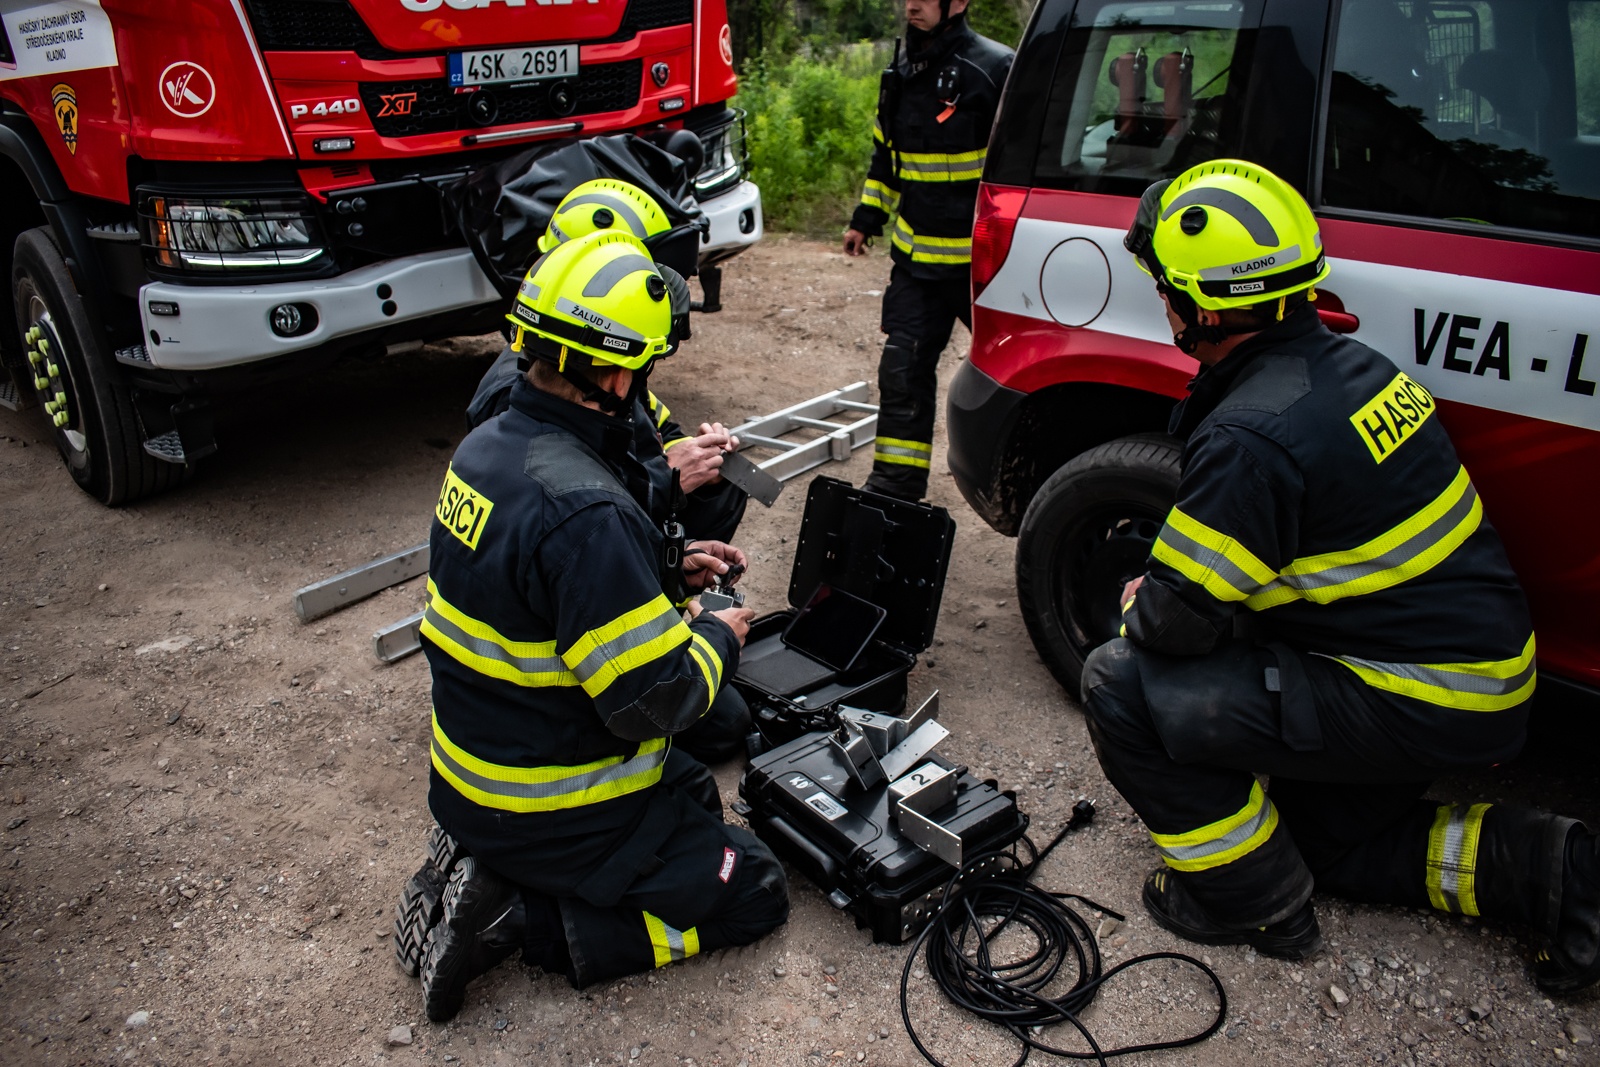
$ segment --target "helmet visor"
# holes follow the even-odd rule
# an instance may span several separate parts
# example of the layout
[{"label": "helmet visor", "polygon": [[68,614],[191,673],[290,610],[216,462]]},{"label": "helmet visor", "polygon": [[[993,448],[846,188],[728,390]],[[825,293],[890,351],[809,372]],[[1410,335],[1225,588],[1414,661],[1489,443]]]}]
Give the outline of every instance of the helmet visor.
[{"label": "helmet visor", "polygon": [[1134,220],[1124,238],[1124,247],[1136,257],[1142,269],[1159,280],[1163,279],[1164,272],[1154,250],[1153,239],[1156,225],[1160,218],[1160,199],[1171,183],[1171,179],[1164,179],[1149,186],[1142,196]]}]

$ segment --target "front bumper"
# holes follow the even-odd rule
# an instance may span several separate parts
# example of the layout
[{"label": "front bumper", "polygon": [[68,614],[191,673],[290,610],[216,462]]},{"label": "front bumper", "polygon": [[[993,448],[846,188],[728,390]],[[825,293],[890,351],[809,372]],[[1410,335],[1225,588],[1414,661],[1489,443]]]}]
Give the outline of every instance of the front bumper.
[{"label": "front bumper", "polygon": [[985,522],[1002,534],[1015,535],[1015,523],[999,498],[1003,472],[999,468],[1026,393],[1004,387],[967,360],[962,361],[947,387],[948,464],[961,494]]},{"label": "front bumper", "polygon": [[760,240],[764,231],[764,227],[759,187],[747,179],[725,192],[700,202],[700,207],[710,221],[710,226],[701,243],[699,261],[701,266],[713,264],[733,257]]},{"label": "front bumper", "polygon": [[[179,371],[201,371],[242,365],[314,348],[369,331],[385,331],[392,340],[395,325],[505,302],[467,249],[456,249],[403,257],[360,268],[332,278],[253,285],[201,286],[156,282],[141,287],[139,301],[148,359],[155,368]],[[281,337],[271,328],[272,309],[288,303],[310,305],[318,316],[316,326],[297,336]],[[177,305],[177,315],[153,315],[151,305]]]}]

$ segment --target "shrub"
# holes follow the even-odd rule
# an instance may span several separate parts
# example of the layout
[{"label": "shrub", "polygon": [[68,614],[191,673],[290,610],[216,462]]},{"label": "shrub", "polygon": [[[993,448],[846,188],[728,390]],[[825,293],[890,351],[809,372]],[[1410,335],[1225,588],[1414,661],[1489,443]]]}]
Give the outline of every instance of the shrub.
[{"label": "shrub", "polygon": [[871,152],[871,133],[876,105],[878,74],[885,60],[882,46],[857,45],[784,59],[767,54],[747,65],[735,104],[746,109],[752,180],[760,186],[767,226],[822,236],[841,233],[859,196]]}]

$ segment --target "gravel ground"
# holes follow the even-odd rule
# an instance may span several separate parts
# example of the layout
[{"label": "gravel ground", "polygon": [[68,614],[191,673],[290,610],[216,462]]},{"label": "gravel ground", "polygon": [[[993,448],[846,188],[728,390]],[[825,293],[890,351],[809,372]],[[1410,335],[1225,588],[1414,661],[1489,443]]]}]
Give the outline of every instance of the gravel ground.
[{"label": "gravel ground", "polygon": [[[454,1022],[432,1026],[389,950],[390,909],[427,836],[428,674],[420,656],[386,668],[371,658],[371,632],[417,609],[417,580],[308,626],[296,621],[290,595],[301,585],[420,541],[469,396],[498,342],[464,338],[241,397],[218,410],[220,453],[181,491],[114,512],[97,507],[69,484],[38,421],[0,411],[0,710],[0,1064],[697,1064],[708,1065],[917,1064],[896,1000],[905,949],[875,944],[798,878],[790,924],[760,944],[584,991],[512,963],[479,981]],[[1547,1000],[1525,977],[1531,948],[1521,933],[1482,922],[1321,900],[1327,952],[1307,965],[1282,964],[1239,949],[1196,949],[1227,985],[1226,1028],[1202,1045],[1136,1060],[1232,1067],[1278,1063],[1527,1064],[1595,1062],[1596,1000]],[[1097,799],[1100,816],[1047,859],[1037,883],[1091,897],[1128,915],[1121,924],[1092,917],[1108,962],[1183,947],[1141,913],[1138,887],[1157,859],[1141,824],[1100,775],[1078,711],[1037,660],[1015,610],[1011,544],[979,523],[940,472],[931,494],[960,524],[937,641],[910,678],[913,698],[942,691],[947,755],[1014,789],[1039,841],[1048,839],[1081,795]],[[722,314],[698,318],[694,340],[654,383],[682,421],[743,419],[873,375],[885,257],[848,262],[828,245],[774,238],[728,268]],[[1584,818],[1598,813],[1591,729],[1550,715],[1529,754],[1491,773],[1436,786],[1439,798],[1536,801]],[[1117,977],[1083,1017],[1104,1046],[1165,1039],[1205,1026],[1216,1003],[1197,973],[1163,961]],[[918,963],[912,966],[909,1004],[931,1047],[949,1064],[1010,1064],[1014,1045],[945,1003]],[[793,484],[772,511],[753,506],[740,539],[754,561],[746,589],[758,610],[782,606],[804,492]],[[863,452],[822,472],[860,483],[870,462]],[[740,767],[718,768],[725,801],[734,799]]]}]

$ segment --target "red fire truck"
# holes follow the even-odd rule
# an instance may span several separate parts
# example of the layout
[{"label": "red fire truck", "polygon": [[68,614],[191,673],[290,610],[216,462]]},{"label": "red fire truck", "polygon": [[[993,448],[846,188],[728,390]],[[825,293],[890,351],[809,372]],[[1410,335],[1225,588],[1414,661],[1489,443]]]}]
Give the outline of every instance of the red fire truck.
[{"label": "red fire truck", "polygon": [[447,186],[543,141],[628,131],[659,136],[684,128],[698,134],[704,158],[691,189],[708,222],[698,254],[703,275],[762,236],[760,192],[744,178],[742,122],[727,103],[736,88],[725,0],[36,0],[0,0],[0,245],[13,295],[0,306],[0,406],[41,408],[76,483],[107,505],[127,502],[174,485],[215,447],[208,396],[274,375],[293,374],[346,353],[391,351],[441,337],[495,330],[503,302],[443,202]]},{"label": "red fire truck", "polygon": [[1262,163],[1300,188],[1318,216],[1332,273],[1315,303],[1326,325],[1380,349],[1440,400],[1439,412],[1526,589],[1536,624],[1541,678],[1600,693],[1600,373],[1600,229],[1600,0],[1041,0],[1015,59],[988,155],[973,238],[973,345],[949,389],[949,464],[966,499],[995,529],[1018,536],[1018,598],[1034,641],[1053,673],[1075,692],[1086,653],[1116,633],[1121,584],[1141,572],[1177,489],[1179,443],[1166,435],[1168,414],[1198,365],[1178,351],[1151,284],[1121,245],[1145,187],[1212,158],[1240,158]]}]

